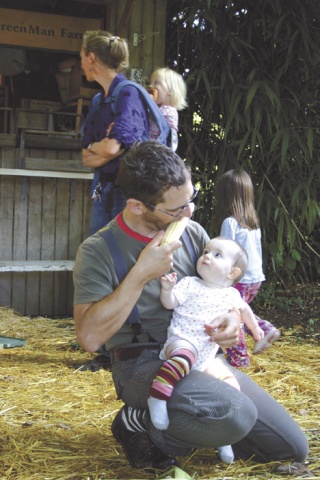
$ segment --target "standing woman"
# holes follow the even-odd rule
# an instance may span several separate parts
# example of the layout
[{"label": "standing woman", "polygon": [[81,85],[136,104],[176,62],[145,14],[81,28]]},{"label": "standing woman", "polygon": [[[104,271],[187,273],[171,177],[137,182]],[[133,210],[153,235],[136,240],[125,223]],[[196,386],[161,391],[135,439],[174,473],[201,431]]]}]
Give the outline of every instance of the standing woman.
[{"label": "standing woman", "polygon": [[82,142],[82,157],[84,166],[90,167],[95,169],[92,191],[93,202],[92,206],[89,230],[89,235],[93,234],[112,220],[125,206],[125,199],[116,182],[120,156],[134,144],[148,127],[148,118],[137,89],[131,86],[127,86],[122,89],[118,97],[115,114],[111,108],[111,103],[107,101],[118,84],[127,79],[120,71],[129,66],[129,52],[126,40],[113,35],[105,31],[88,31],[84,34],[81,52],[81,66],[88,81],[100,83],[102,90],[97,101],[92,102],[84,124],[84,132]]}]

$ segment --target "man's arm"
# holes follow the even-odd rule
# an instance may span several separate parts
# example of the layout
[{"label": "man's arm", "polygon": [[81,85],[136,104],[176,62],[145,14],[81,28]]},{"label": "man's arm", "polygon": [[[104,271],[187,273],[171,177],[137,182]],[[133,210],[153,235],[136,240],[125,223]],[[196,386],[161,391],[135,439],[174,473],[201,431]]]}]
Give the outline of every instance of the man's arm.
[{"label": "man's arm", "polygon": [[137,261],[120,285],[116,288],[114,292],[95,303],[80,304],[74,305],[74,315],[77,338],[81,346],[86,350],[93,353],[108,340],[122,327],[141,294],[145,285],[151,280],[158,278],[170,271],[173,265],[173,252],[182,246],[180,241],[173,242],[168,245],[159,246],[165,232],[160,232],[153,239],[142,251]]},{"label": "man's arm", "polygon": [[105,138],[98,142],[94,142],[89,149],[82,149],[82,155],[83,165],[87,167],[96,168],[100,167],[108,163],[112,160],[120,155],[124,151],[121,148],[121,144],[115,139]]}]

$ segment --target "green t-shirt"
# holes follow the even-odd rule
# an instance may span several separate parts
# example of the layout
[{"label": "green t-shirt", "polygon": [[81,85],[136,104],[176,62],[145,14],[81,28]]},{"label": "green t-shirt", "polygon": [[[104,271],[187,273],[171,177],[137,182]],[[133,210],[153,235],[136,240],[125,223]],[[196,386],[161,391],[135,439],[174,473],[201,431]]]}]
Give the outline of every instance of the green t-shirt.
[{"label": "green t-shirt", "polygon": [[[74,304],[92,303],[98,301],[112,293],[119,284],[116,274],[112,257],[104,240],[98,232],[84,241],[80,246],[77,253],[73,274],[75,291],[74,296]],[[137,304],[142,330],[160,343],[164,343],[167,336],[167,329],[173,312],[164,308],[160,301],[160,279],[151,281],[145,286]],[[140,237],[123,224],[122,218],[119,216],[109,224],[123,254],[129,271],[136,261],[140,253],[147,243],[145,237]],[[173,270],[177,272],[178,281],[185,276],[192,276],[196,275],[194,262],[182,238],[183,246],[174,252],[174,263]],[[197,258],[201,255],[203,249],[209,238],[203,228],[196,222],[190,221],[187,227]],[[119,345],[131,343],[133,336],[132,328],[126,322],[121,328],[106,344],[107,351]],[[142,335],[139,341],[148,341],[147,334],[144,339]]]}]

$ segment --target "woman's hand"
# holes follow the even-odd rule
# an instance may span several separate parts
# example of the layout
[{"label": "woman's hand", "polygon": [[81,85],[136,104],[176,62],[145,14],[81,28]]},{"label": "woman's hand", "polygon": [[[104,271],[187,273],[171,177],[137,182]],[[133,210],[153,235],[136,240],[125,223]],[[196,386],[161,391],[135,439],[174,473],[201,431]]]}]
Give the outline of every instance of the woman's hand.
[{"label": "woman's hand", "polygon": [[105,138],[99,142],[94,142],[90,149],[82,149],[82,155],[83,165],[87,167],[96,168],[100,167],[108,163],[123,153],[125,149],[121,149],[121,145],[114,139]]}]

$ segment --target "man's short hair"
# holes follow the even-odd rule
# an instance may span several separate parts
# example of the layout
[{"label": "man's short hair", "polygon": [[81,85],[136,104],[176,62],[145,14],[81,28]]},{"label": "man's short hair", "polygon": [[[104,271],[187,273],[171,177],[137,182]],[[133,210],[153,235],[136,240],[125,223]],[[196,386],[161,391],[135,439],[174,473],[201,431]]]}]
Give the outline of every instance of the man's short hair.
[{"label": "man's short hair", "polygon": [[117,182],[126,198],[134,198],[141,201],[156,205],[162,201],[164,193],[172,187],[180,187],[186,184],[191,178],[190,170],[180,157],[168,147],[155,141],[146,141],[142,142],[136,142],[126,154],[120,159],[120,164]]}]

